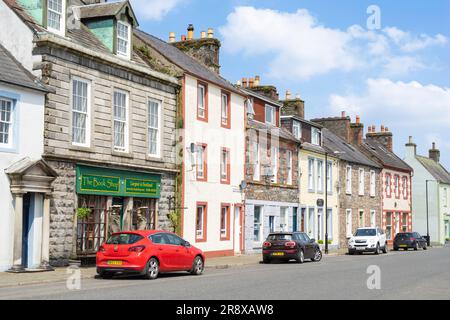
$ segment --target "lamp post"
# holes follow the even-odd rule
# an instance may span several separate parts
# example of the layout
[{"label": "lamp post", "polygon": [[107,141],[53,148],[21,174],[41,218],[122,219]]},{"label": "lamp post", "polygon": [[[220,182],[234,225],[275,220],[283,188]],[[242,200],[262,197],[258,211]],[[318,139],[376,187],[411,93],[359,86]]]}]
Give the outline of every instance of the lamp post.
[{"label": "lamp post", "polygon": [[430,246],[430,242],[429,227],[429,209],[428,192],[428,182],[433,181],[435,180],[426,180],[426,211],[427,229],[427,246]]},{"label": "lamp post", "polygon": [[329,153],[325,152],[325,199],[324,203],[325,211],[325,254],[328,254],[328,209],[327,205],[328,195],[328,154]]}]

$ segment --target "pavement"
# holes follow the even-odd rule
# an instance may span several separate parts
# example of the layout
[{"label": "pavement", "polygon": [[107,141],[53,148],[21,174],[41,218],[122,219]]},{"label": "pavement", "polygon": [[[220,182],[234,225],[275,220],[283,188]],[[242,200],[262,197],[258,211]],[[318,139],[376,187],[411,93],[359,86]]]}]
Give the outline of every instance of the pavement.
[{"label": "pavement", "polygon": [[[137,300],[141,299],[150,300],[217,300],[297,300],[336,299],[377,300],[404,299],[409,300],[427,299],[450,300],[450,247],[432,248],[428,250],[391,252],[377,256],[370,254],[352,256],[342,255],[325,256],[321,262],[307,262],[300,264],[294,262],[284,263],[260,264],[257,256],[245,258],[248,263],[226,268],[216,268],[211,264],[202,276],[192,276],[185,272],[181,273],[163,274],[153,282],[136,277],[106,279],[82,279],[79,283],[79,287],[70,287],[66,281],[7,287],[0,288],[0,299],[75,300],[109,300],[124,299]],[[215,266],[224,266],[225,258],[220,258]],[[241,258],[236,260],[244,263]]]}]

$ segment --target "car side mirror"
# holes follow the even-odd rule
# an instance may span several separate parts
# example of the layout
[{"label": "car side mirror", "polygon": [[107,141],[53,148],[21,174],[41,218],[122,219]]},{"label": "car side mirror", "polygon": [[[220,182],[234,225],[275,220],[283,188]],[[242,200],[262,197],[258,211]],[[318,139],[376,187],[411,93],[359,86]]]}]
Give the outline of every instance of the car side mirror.
[{"label": "car side mirror", "polygon": [[187,241],[185,241],[184,244],[185,247],[191,247],[191,244]]},{"label": "car side mirror", "polygon": [[312,240],[311,238],[309,242],[311,243],[315,243],[315,239],[313,238]]}]

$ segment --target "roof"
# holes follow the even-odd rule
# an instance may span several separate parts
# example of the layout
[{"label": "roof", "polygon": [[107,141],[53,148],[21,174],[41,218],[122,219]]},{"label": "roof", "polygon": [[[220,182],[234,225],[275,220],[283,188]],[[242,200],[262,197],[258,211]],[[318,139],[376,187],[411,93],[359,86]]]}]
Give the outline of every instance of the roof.
[{"label": "roof", "polygon": [[382,166],[371,160],[359,150],[334,133],[327,129],[323,127],[322,131],[324,147],[332,154],[336,155],[341,159],[345,161],[364,165],[379,168]]},{"label": "roof", "polygon": [[19,86],[34,90],[45,92],[51,92],[52,90],[40,81],[20,64],[11,54],[8,50],[0,44],[0,82]]},{"label": "roof", "polygon": [[103,17],[107,17],[116,16],[127,6],[131,17],[135,26],[138,26],[137,20],[131,7],[128,1],[119,1],[121,2],[102,3],[86,5],[80,6],[78,7],[81,19],[86,19]]},{"label": "roof", "polygon": [[266,96],[256,92],[252,90],[249,90],[245,88],[240,88],[238,89],[247,94],[258,98],[269,103],[279,107],[283,107],[283,103],[282,103],[279,101],[274,100]]},{"label": "roof", "polygon": [[281,121],[282,120],[287,119],[294,119],[300,122],[308,124],[316,128],[320,128],[320,129],[324,128],[323,126],[315,122],[314,122],[304,119],[297,115],[282,115],[284,116],[280,116]]},{"label": "roof", "polygon": [[274,136],[277,136],[284,139],[293,141],[299,143],[300,143],[300,140],[297,140],[290,132],[285,129],[268,124],[263,123],[255,120],[249,119],[248,122],[247,129],[254,129],[259,131],[264,130],[268,131],[268,133]]},{"label": "roof", "polygon": [[373,139],[364,139],[362,147],[379,160],[379,162],[388,167],[405,171],[413,171],[413,169],[404,161],[400,158],[394,153],[386,148],[383,144]]},{"label": "roof", "polygon": [[157,51],[173,63],[186,72],[190,74],[198,77],[204,80],[215,84],[227,90],[232,91],[241,95],[245,95],[242,91],[237,89],[229,82],[216,73],[210,70],[199,62],[174,46],[164,41],[141,30],[135,28],[134,33],[137,37]]},{"label": "roof", "polygon": [[450,173],[439,163],[429,158],[421,156],[416,156],[416,158],[425,168],[436,180],[442,183],[449,184],[450,184]]},{"label": "roof", "polygon": [[45,161],[41,159],[37,160],[33,160],[28,157],[26,157],[16,162],[9,167],[5,169],[5,173],[11,176],[17,175],[20,176],[24,175],[29,169],[35,166],[39,165],[45,171],[48,176],[54,177],[58,177],[58,175],[56,171]]}]

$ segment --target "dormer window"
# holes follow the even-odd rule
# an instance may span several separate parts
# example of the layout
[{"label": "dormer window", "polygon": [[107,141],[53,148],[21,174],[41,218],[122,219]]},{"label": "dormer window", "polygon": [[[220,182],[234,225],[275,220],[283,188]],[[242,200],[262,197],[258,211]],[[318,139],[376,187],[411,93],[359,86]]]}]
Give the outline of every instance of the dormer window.
[{"label": "dormer window", "polygon": [[130,25],[121,21],[117,21],[117,54],[120,55],[130,58]]},{"label": "dormer window", "polygon": [[47,5],[47,26],[48,30],[61,35],[64,35],[65,31],[65,0],[48,0]]},{"label": "dormer window", "polygon": [[274,107],[270,105],[266,105],[265,108],[265,121],[267,124],[276,125],[275,120],[275,107]]},{"label": "dormer window", "polygon": [[321,144],[321,130],[317,128],[312,128],[312,144],[320,146]]}]

